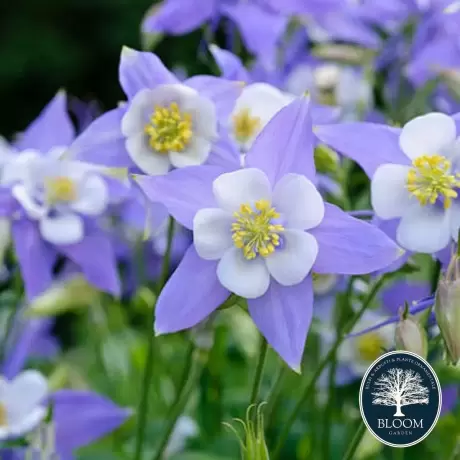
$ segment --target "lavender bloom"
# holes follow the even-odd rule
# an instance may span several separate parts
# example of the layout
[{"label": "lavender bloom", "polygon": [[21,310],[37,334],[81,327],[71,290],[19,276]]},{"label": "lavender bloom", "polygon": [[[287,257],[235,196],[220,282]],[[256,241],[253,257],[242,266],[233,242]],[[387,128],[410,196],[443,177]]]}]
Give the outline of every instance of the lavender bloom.
[{"label": "lavender bloom", "polygon": [[[101,289],[116,294],[120,288],[113,251],[106,234],[98,227],[96,219],[106,211],[110,199],[119,197],[117,191],[121,186],[107,177],[103,178],[97,168],[63,158],[74,137],[74,130],[67,112],[65,93],[59,92],[36,119],[11,147],[9,156],[1,171],[0,180],[1,192],[4,198],[1,203],[1,214],[11,220],[13,241],[24,281],[29,300],[49,288],[54,278],[53,270],[58,254],[62,254],[76,263],[89,281]],[[94,251],[96,247],[100,258],[96,264],[94,258]]]},{"label": "lavender bloom", "polygon": [[266,62],[271,64],[274,60],[276,45],[284,33],[288,22],[287,18],[271,9],[265,0],[258,0],[251,2],[235,0],[166,0],[159,7],[153,8],[144,21],[142,28],[145,33],[168,33],[174,35],[181,35],[192,31],[205,23],[210,22],[216,26],[221,16],[227,17],[235,23],[247,48]]},{"label": "lavender bloom", "polygon": [[[456,119],[440,113],[431,113],[414,119],[405,125],[402,130],[374,124],[350,124],[317,127],[316,135],[327,144],[358,162],[372,179],[371,189],[373,206],[377,216],[385,220],[400,219],[396,233],[396,240],[407,250],[428,253],[435,253],[447,247],[452,239],[456,241],[458,234],[460,210],[456,189],[459,185],[457,158],[458,147]],[[369,148],[373,149],[373,154],[369,155]]]},{"label": "lavender bloom", "polygon": [[226,139],[221,124],[226,121],[241,90],[241,84],[209,76],[195,76],[181,82],[165,68],[159,59],[153,53],[139,52],[125,47],[121,53],[120,70],[120,82],[128,98],[128,103],[106,113],[93,122],[84,133],[79,136],[70,148],[70,153],[73,157],[82,161],[114,167],[128,168],[134,172],[141,171],[150,175],[159,175],[166,174],[172,166],[177,168],[208,163],[231,165],[240,162],[236,153],[221,145],[221,139]]},{"label": "lavender bloom", "polygon": [[138,177],[137,181],[150,200],[162,202],[181,224],[194,230],[194,242],[158,299],[155,329],[157,333],[168,333],[192,327],[208,316],[233,292],[248,299],[249,312],[258,327],[273,347],[291,367],[298,370],[313,312],[313,294],[311,272],[333,274],[368,273],[392,263],[398,255],[400,249],[377,228],[349,216],[336,207],[324,203],[315,186],[316,179],[313,157],[313,137],[309,100],[305,98],[295,101],[278,112],[258,137],[246,157],[246,168],[229,173],[217,167],[186,168],[161,177]]}]

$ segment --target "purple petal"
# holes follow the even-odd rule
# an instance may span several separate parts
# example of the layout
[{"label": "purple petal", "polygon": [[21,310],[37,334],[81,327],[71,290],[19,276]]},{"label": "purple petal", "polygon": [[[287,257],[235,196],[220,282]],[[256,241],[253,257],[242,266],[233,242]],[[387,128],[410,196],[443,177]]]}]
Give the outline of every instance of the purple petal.
[{"label": "purple petal", "polygon": [[395,261],[401,254],[400,248],[388,236],[375,226],[354,218],[350,216],[334,205],[326,204],[326,211],[324,219],[317,228],[310,230],[311,234],[316,237],[319,247],[319,252],[313,268],[313,272],[328,274],[367,274],[383,268]]},{"label": "purple petal", "polygon": [[29,319],[24,321],[24,325],[20,325],[20,330],[17,338],[11,349],[7,354],[2,365],[2,374],[8,379],[14,378],[24,367],[28,358],[32,355],[43,355],[47,356],[54,355],[58,350],[58,342],[50,335],[49,331],[52,325],[52,320],[46,319]]},{"label": "purple petal", "polygon": [[45,153],[54,147],[59,146],[66,146],[70,145],[75,135],[75,130],[67,111],[67,99],[65,91],[59,91],[51,101],[42,111],[38,117],[33,121],[15,144],[15,147],[20,150],[29,149],[35,149]]},{"label": "purple petal", "polygon": [[218,140],[213,144],[211,152],[206,164],[217,166],[229,170],[238,169],[241,165],[241,156],[234,141],[229,136],[222,128]]},{"label": "purple petal", "polygon": [[251,149],[246,156],[246,166],[260,169],[265,172],[273,186],[280,178],[289,173],[295,173],[304,175],[315,183],[315,167],[313,154],[314,144],[314,136],[312,130],[312,123],[309,98],[303,97],[296,100],[278,112],[257,137]]},{"label": "purple petal", "polygon": [[284,33],[288,23],[288,18],[249,2],[238,2],[234,4],[226,4],[222,5],[223,13],[234,21],[237,25],[247,48],[253,53],[263,60],[265,64],[272,65],[275,57],[276,45]]},{"label": "purple petal", "polygon": [[102,291],[108,292],[116,296],[120,294],[121,290],[120,281],[118,274],[115,252],[111,242],[108,237],[101,233],[87,234],[82,241],[76,244],[59,246],[60,251],[68,257],[72,261],[79,266],[87,281]]},{"label": "purple petal", "polygon": [[155,8],[151,14],[147,16],[142,26],[142,30],[147,33],[152,33],[165,32],[174,35],[182,35],[192,31],[211,18],[214,14],[216,10],[217,0],[201,0],[197,1],[185,0],[168,0],[163,2],[159,9]]},{"label": "purple petal", "polygon": [[425,45],[422,49],[408,65],[405,72],[410,81],[416,86],[420,86],[424,84],[429,80],[437,76],[441,70],[449,70],[453,68],[457,68],[460,58],[460,47],[457,42],[448,36],[443,36]]},{"label": "purple petal", "polygon": [[300,372],[301,363],[307,335],[313,315],[313,290],[311,276],[307,276],[303,282],[293,286],[281,286],[272,279],[268,291],[263,296],[256,299],[248,300],[249,312],[255,323],[268,342],[281,357],[293,370]]},{"label": "purple petal", "polygon": [[406,301],[409,305],[422,298],[429,296],[431,292],[430,284],[425,282],[409,282],[402,280],[398,280],[382,292],[382,302],[385,309],[388,314],[397,315],[400,308],[404,306]]},{"label": "purple petal", "polygon": [[198,166],[178,169],[162,176],[136,176],[136,181],[149,200],[155,203],[161,203],[167,208],[169,213],[180,223],[187,228],[192,229],[194,217],[198,210],[204,208],[217,207],[212,190],[213,181],[219,176],[227,171],[215,166]]},{"label": "purple petal", "polygon": [[458,394],[458,385],[450,385],[442,388],[442,397],[441,416],[451,411],[455,408],[457,402]]},{"label": "purple petal", "polygon": [[132,99],[140,90],[147,88],[154,88],[159,85],[166,84],[172,84],[179,83],[178,79],[169,71],[155,54],[148,52],[142,52],[130,48],[124,47],[121,54],[119,69],[119,77],[120,83],[128,99]]},{"label": "purple petal", "polygon": [[110,400],[93,392],[66,390],[59,390],[50,397],[53,404],[53,411],[56,429],[56,443],[57,451],[62,455],[71,455],[74,450],[87,445],[105,436],[120,427],[131,415],[131,410],[117,406]]},{"label": "purple petal", "polygon": [[399,148],[399,137],[400,129],[378,124],[353,122],[351,123],[333,124],[320,126],[315,126],[315,134],[321,141],[340,153],[350,158],[358,163],[370,178],[378,167],[382,164],[388,163],[401,164],[410,164],[409,160]]},{"label": "purple petal", "polygon": [[[400,219],[383,220],[377,217],[373,217],[372,224],[377,226],[381,230],[388,236],[392,239],[396,241],[396,234]],[[379,275],[396,271],[404,265],[409,259],[413,253],[409,251],[405,251],[404,253],[391,264],[384,268],[375,272],[374,275],[378,276]]]},{"label": "purple petal", "polygon": [[134,167],[125,147],[125,138],[121,131],[121,120],[126,110],[119,108],[110,111],[99,117],[74,141],[69,150],[73,159],[91,163],[113,167]]},{"label": "purple petal", "polygon": [[200,258],[192,244],[187,251],[183,259],[160,294],[156,308],[155,334],[169,333],[193,327],[204,319],[220,306],[228,297],[230,293],[220,283],[217,277],[217,261],[206,261]]},{"label": "purple petal", "polygon": [[218,77],[204,75],[206,76],[195,76],[188,79],[183,83],[193,88],[201,95],[210,99],[214,102],[217,112],[217,116],[221,123],[227,123],[235,105],[236,100],[242,92],[244,85],[239,82]]},{"label": "purple petal", "polygon": [[234,80],[246,82],[250,81],[249,75],[241,60],[238,56],[227,50],[222,49],[215,45],[211,45],[210,50],[221,72],[223,78],[230,80]]},{"label": "purple petal", "polygon": [[53,280],[53,268],[56,258],[56,254],[52,246],[42,240],[41,236],[36,223],[25,219],[12,222],[12,234],[15,250],[21,271],[22,276],[27,297],[30,300],[45,291],[51,284]]},{"label": "purple petal", "polygon": [[20,206],[16,199],[12,196],[11,189],[7,188],[0,188],[0,218],[7,217],[11,217],[15,212],[20,210]]}]

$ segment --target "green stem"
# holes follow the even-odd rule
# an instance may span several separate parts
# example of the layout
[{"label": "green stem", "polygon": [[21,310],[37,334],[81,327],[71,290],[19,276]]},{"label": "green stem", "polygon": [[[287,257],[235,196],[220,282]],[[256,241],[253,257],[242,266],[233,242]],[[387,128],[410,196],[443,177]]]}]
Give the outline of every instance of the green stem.
[{"label": "green stem", "polygon": [[360,424],[355,434],[352,439],[351,443],[350,443],[346,452],[342,459],[343,460],[353,460],[354,456],[355,453],[361,441],[366,429],[366,427],[363,421],[361,420]]},{"label": "green stem", "polygon": [[257,365],[254,377],[252,390],[251,395],[250,404],[251,406],[257,403],[257,401],[261,384],[265,362],[268,346],[267,342],[264,337],[261,336],[258,359]]},{"label": "green stem", "polygon": [[14,325],[16,319],[16,315],[18,310],[18,306],[16,303],[11,309],[11,311],[7,313],[8,315],[6,322],[4,334],[0,344],[0,362],[4,362],[3,361],[6,355],[9,340],[13,331]]},{"label": "green stem", "polygon": [[165,429],[161,437],[158,449],[156,453],[152,458],[154,460],[160,460],[162,459],[169,440],[179,417],[183,413],[187,403],[194,388],[195,382],[198,375],[198,360],[194,358],[194,353],[187,354],[187,361],[184,367],[185,376],[186,375],[190,377],[182,380],[182,385],[178,390],[176,400],[172,406],[170,412]]},{"label": "green stem", "polygon": [[287,369],[288,369],[284,362],[280,362],[279,370],[275,380],[267,398],[267,405],[264,410],[265,416],[264,418],[267,420],[266,429],[269,433],[272,428],[276,418],[276,414],[281,400],[282,391],[284,386],[284,381]]},{"label": "green stem", "polygon": [[[140,460],[142,457],[148,411],[149,394],[151,385],[150,385],[153,373],[153,368],[155,349],[155,338],[154,334],[149,334],[148,348],[140,400],[138,409],[139,419],[136,440],[136,444],[134,460]],[[170,259],[172,243],[174,231],[174,221],[171,216],[169,219],[166,250],[164,255],[162,268],[159,285],[159,292],[163,288],[166,283],[170,267]],[[153,326],[155,319],[155,305],[152,305],[151,318],[151,323]],[[140,266],[143,271],[142,257],[140,255]],[[144,279],[139,279],[140,285]]]},{"label": "green stem", "polygon": [[441,262],[437,260],[433,261],[431,276],[431,293],[435,293],[437,288],[441,271]]},{"label": "green stem", "polygon": [[384,274],[374,285],[368,294],[361,307],[347,323],[343,330],[342,334],[339,334],[330,350],[320,363],[312,376],[303,389],[301,396],[284,426],[282,431],[278,439],[273,455],[270,459],[276,460],[280,457],[282,449],[287,439],[291,427],[301,411],[304,404],[312,394],[317,380],[330,361],[335,355],[340,346],[347,336],[353,329],[358,322],[365,311],[369,306],[380,289],[388,277]]}]

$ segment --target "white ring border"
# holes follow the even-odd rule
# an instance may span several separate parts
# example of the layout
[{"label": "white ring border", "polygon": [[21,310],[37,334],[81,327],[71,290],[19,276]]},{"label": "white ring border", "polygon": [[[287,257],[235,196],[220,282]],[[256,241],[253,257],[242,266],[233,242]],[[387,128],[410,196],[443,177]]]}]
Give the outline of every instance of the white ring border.
[{"label": "white ring border", "polygon": [[[400,448],[410,447],[419,443],[425,439],[429,435],[436,425],[440,416],[442,405],[442,393],[439,380],[434,370],[426,360],[415,353],[402,350],[397,351],[391,351],[379,357],[371,364],[363,377],[360,387],[359,394],[359,404],[361,416],[369,432],[378,440],[382,443],[391,447]],[[405,354],[413,356],[417,358],[425,364],[432,373],[436,382],[439,394],[439,401],[437,415],[430,428],[425,434],[424,436],[413,442],[408,444],[400,445],[393,444],[382,439],[371,429],[365,417],[362,405],[362,398],[364,383],[369,373],[378,362],[389,356],[394,354]]]}]

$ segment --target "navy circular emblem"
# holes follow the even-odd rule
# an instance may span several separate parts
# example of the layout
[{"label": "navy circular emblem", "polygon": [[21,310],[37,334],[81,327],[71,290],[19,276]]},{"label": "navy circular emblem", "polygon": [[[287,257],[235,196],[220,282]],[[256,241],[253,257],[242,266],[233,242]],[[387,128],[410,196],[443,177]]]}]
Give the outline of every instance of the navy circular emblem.
[{"label": "navy circular emblem", "polygon": [[385,354],[376,360],[369,368],[363,378],[360,389],[359,400],[361,414],[368,429],[378,440],[387,445],[394,447],[407,447],[417,444],[429,435],[438,420],[441,408],[441,390],[438,378],[430,365],[423,359],[414,353],[403,351],[394,351]]}]

